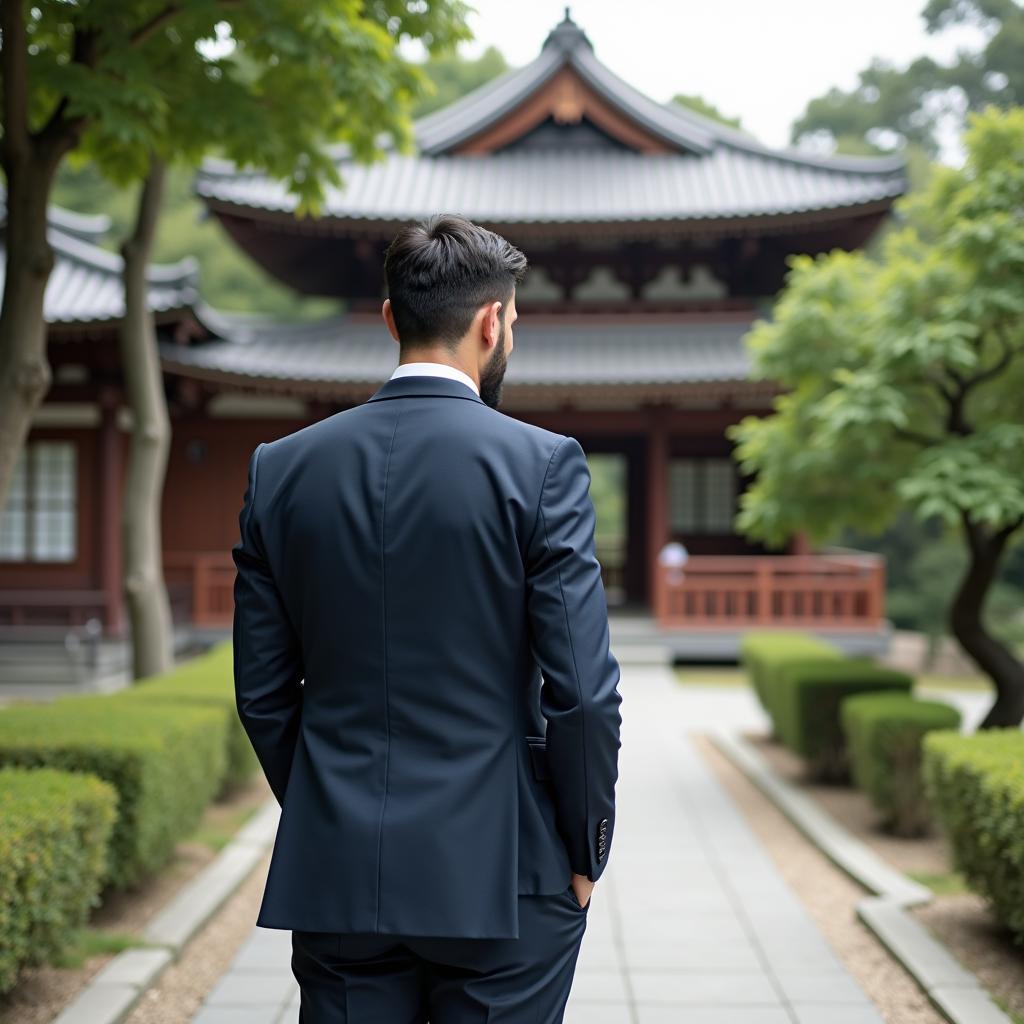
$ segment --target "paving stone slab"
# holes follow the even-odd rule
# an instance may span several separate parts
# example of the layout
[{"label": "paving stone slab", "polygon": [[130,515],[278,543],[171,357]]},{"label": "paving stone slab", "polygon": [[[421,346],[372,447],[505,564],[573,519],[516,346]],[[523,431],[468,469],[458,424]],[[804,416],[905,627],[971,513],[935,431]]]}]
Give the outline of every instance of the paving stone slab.
[{"label": "paving stone slab", "polygon": [[885,1024],[883,1019],[873,1005],[865,1001],[862,1005],[837,1005],[833,1003],[809,1004],[798,1004],[793,1007],[797,1024]]},{"label": "paving stone slab", "polygon": [[783,1002],[771,978],[762,972],[751,972],[631,971],[629,976],[631,989],[637,1002],[650,1003],[660,1002],[682,1004],[781,1007]]},{"label": "paving stone slab", "polygon": [[193,1024],[279,1024],[280,1012],[274,1008],[236,1007],[203,1007],[193,1019]]},{"label": "paving stone slab", "polygon": [[208,997],[207,1004],[213,1006],[231,1006],[248,1007],[270,1005],[281,1006],[291,997],[293,987],[296,983],[293,975],[285,965],[276,970],[254,970],[232,969],[217,984]]}]

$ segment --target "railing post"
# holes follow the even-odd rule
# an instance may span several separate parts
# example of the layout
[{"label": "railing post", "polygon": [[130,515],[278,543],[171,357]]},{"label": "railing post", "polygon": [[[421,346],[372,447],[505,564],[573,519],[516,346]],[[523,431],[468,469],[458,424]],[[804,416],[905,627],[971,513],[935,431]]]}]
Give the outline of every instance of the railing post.
[{"label": "railing post", "polygon": [[885,587],[885,563],[879,558],[874,564],[868,583],[868,589],[867,612],[870,622],[876,625],[881,622],[883,615],[883,603]]},{"label": "railing post", "polygon": [[205,556],[201,554],[196,556],[193,565],[193,621],[200,626],[207,625],[207,619],[210,595],[208,591],[210,575],[208,571],[208,564]]},{"label": "railing post", "polygon": [[756,618],[759,623],[766,624],[772,622],[771,606],[772,582],[773,576],[770,564],[763,559],[757,559],[755,571],[756,601]]}]

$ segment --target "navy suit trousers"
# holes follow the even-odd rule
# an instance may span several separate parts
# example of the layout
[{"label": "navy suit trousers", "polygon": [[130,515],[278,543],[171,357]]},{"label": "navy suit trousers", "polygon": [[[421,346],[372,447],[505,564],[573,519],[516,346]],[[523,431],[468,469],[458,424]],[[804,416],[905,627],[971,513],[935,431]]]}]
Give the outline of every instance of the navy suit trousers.
[{"label": "navy suit trousers", "polygon": [[525,894],[518,896],[519,939],[403,937],[392,935],[293,931],[292,968],[301,990],[300,1024],[561,1024],[570,991],[590,904],[581,909],[571,886],[556,894]]}]

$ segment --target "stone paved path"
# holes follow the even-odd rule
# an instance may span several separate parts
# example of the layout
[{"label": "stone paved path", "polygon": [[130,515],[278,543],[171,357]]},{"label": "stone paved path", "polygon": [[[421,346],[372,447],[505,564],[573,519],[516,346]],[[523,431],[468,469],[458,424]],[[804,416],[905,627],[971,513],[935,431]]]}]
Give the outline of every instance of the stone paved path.
[{"label": "stone paved path", "polygon": [[[834,953],[709,768],[688,740],[687,732],[710,726],[760,727],[764,720],[749,691],[714,687],[680,688],[667,668],[624,664],[621,684],[623,723],[615,834],[609,864],[595,890],[565,1023],[575,1024],[882,1024],[882,1017]],[[290,932],[256,929],[194,1020],[194,1024],[295,1024],[299,993],[290,970]]]}]

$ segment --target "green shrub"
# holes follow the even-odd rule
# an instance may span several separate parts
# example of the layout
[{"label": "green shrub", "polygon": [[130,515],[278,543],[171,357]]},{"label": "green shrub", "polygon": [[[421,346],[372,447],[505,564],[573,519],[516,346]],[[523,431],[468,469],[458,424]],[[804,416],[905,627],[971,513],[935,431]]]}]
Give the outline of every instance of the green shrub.
[{"label": "green shrub", "polygon": [[849,780],[849,767],[844,735],[840,719],[840,705],[845,698],[856,693],[879,691],[909,692],[914,684],[912,678],[904,673],[877,665],[868,658],[836,658],[830,656],[789,661],[775,670],[772,686],[773,713],[778,734],[783,743],[806,760],[809,777],[819,781],[843,782]]},{"label": "green shrub", "polygon": [[842,653],[831,644],[809,633],[777,631],[750,631],[742,637],[740,652],[741,661],[748,672],[755,692],[763,708],[774,718],[773,702],[774,686],[777,671],[780,666],[801,658],[843,658]]},{"label": "green shrub", "polygon": [[191,659],[167,673],[141,680],[118,695],[130,699],[219,707],[224,710],[227,721],[227,768],[224,784],[225,792],[245,783],[259,767],[259,763],[237,711],[233,679],[232,644],[228,641],[218,645],[203,655]]},{"label": "green shrub", "polygon": [[949,835],[955,868],[962,873],[972,888],[987,899],[997,917],[1009,927],[1018,944],[1024,944],[1024,733],[1017,726],[985,730],[968,736],[950,732],[931,732],[923,738],[922,767],[928,798]]},{"label": "green shrub", "polygon": [[954,706],[938,701],[920,700],[903,693],[868,693],[851,696],[842,701],[840,714],[853,780],[882,814],[882,827],[901,837],[914,837],[928,833],[932,818],[921,772],[921,742],[925,733],[935,730],[959,730],[962,715]]},{"label": "green shrub", "polygon": [[225,715],[220,709],[129,701],[115,694],[64,697],[47,704],[16,704],[0,709],[0,765],[49,766],[77,772],[91,772],[114,785],[121,799],[111,841],[111,853],[106,880],[118,887],[130,887],[168,860],[177,842],[195,827],[208,803],[222,785],[226,764]]},{"label": "green shrub", "polygon": [[107,863],[108,845],[117,814],[118,793],[111,785],[88,773],[74,774],[49,768],[29,769],[8,767],[0,770],[0,992],[8,991],[14,984],[21,966],[43,963],[61,950],[70,930],[82,926],[96,902]]}]

